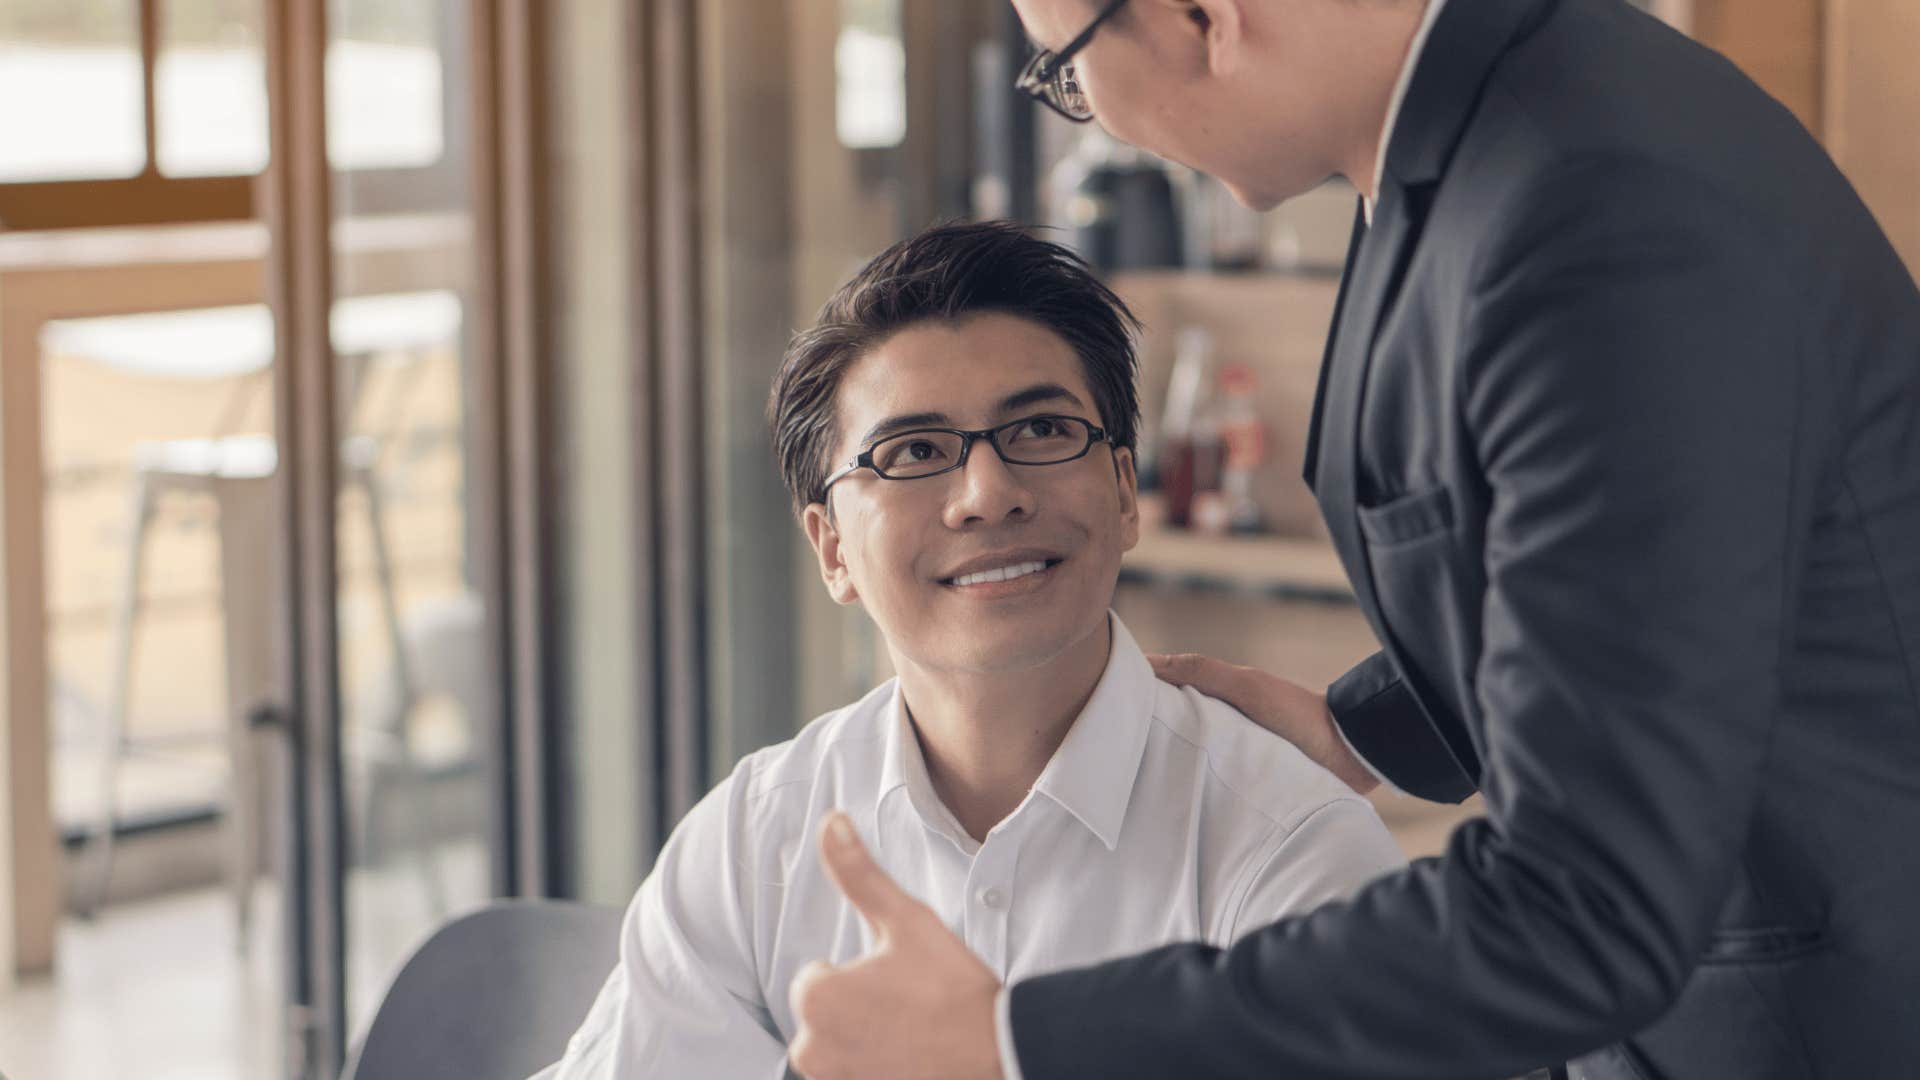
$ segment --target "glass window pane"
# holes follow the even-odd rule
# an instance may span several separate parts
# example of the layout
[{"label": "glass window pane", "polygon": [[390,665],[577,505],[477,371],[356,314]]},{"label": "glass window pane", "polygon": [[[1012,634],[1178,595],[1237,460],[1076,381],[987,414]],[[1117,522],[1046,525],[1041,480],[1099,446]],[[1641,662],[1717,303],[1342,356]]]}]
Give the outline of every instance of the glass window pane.
[{"label": "glass window pane", "polygon": [[345,171],[422,167],[440,161],[445,150],[445,96],[440,16],[441,4],[393,3],[388,0],[333,0],[329,7],[330,40],[327,51],[327,139],[331,166]]},{"label": "glass window pane", "polygon": [[260,0],[161,0],[161,49],[156,68],[158,165],[162,173],[174,176],[250,175],[264,170],[269,152]]},{"label": "glass window pane", "polygon": [[906,125],[906,64],[900,0],[841,0],[842,25],[833,51],[837,78],[836,126],[841,145],[853,149],[874,149],[898,146],[904,140]]},{"label": "glass window pane", "polygon": [[465,326],[478,317],[465,290],[471,254],[463,239],[475,233],[464,168],[427,169],[406,179],[437,213],[394,225],[407,244],[404,266],[370,264],[348,241],[355,228],[387,214],[377,179],[352,175],[368,169],[415,169],[442,161],[453,141],[444,132],[445,99],[474,77],[465,24],[469,5],[448,0],[328,0],[328,123],[335,233],[332,342],[338,379],[336,426],[341,464],[336,515],[341,768],[346,779],[345,946],[349,1038],[358,1039],[407,956],[438,926],[494,897],[504,788],[499,786],[503,683],[496,663],[501,613],[488,597],[490,536],[500,533],[498,509],[482,494],[490,485],[490,429],[473,405],[487,400],[489,369],[467,353]]},{"label": "glass window pane", "polygon": [[146,160],[137,0],[5,0],[0,3],[0,182],[124,177],[139,174]]}]

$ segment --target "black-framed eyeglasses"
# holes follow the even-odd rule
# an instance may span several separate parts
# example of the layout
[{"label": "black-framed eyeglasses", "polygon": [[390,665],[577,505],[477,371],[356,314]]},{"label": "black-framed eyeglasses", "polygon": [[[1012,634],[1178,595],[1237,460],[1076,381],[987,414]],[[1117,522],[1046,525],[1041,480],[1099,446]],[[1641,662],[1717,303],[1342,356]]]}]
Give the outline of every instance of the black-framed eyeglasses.
[{"label": "black-framed eyeglasses", "polygon": [[1016,89],[1029,95],[1072,122],[1085,123],[1093,120],[1093,112],[1075,75],[1073,57],[1089,43],[1098,28],[1126,4],[1127,0],[1111,0],[1084,29],[1057,53],[1042,49],[1033,56],[1016,80]]},{"label": "black-framed eyeglasses", "polygon": [[1079,459],[1109,437],[1103,429],[1082,418],[1062,415],[1040,415],[1021,418],[989,429],[924,428],[901,432],[878,440],[824,482],[819,501],[825,501],[827,491],[841,479],[860,469],[869,469],[884,480],[914,480],[940,475],[963,467],[976,440],[986,439],[1007,464],[1036,466],[1061,464]]}]

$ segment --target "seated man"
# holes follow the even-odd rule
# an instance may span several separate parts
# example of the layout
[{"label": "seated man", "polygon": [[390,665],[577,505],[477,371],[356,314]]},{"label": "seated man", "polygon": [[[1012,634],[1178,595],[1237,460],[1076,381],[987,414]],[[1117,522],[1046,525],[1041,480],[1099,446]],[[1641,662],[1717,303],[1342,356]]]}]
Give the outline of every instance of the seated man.
[{"label": "seated man", "polygon": [[774,448],[827,589],[839,604],[861,603],[883,634],[897,677],[807,726],[791,741],[751,754],[679,824],[627,913],[619,963],[553,1074],[564,1077],[780,1077],[793,1028],[788,983],[810,961],[848,962],[867,949],[869,930],[823,870],[815,843],[825,814],[844,809],[882,868],[939,914],[1001,979],[1092,962],[1179,940],[1226,944],[1247,931],[1345,894],[1403,859],[1369,804],[1292,747],[1220,702],[1160,682],[1110,605],[1123,553],[1137,541],[1133,315],[1067,251],[1002,224],[941,226],[889,249],[844,286],[788,351],[769,402]]}]

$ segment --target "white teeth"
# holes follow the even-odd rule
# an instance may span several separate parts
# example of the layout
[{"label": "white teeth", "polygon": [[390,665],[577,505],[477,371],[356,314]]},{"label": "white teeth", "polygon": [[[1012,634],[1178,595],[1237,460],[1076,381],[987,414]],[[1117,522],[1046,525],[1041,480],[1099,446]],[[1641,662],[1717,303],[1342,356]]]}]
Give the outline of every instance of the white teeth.
[{"label": "white teeth", "polygon": [[1045,570],[1047,564],[1043,561],[1034,561],[1006,567],[991,569],[961,576],[953,579],[953,584],[961,587],[979,584],[1012,580]]}]

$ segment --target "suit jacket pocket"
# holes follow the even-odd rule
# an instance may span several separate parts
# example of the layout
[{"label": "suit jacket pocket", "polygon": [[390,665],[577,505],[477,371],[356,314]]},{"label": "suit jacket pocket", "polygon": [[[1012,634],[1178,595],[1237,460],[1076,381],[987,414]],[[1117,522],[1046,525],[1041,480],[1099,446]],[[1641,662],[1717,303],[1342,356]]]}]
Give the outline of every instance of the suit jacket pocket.
[{"label": "suit jacket pocket", "polygon": [[1779,963],[1796,959],[1827,947],[1826,935],[1818,930],[1783,927],[1763,927],[1759,928],[1724,928],[1717,931],[1700,960],[1701,965],[1750,964]]},{"label": "suit jacket pocket", "polygon": [[1741,1080],[1801,1080],[1818,1074],[1799,1027],[1803,1021],[1792,1006],[1796,985],[1803,988],[1833,978],[1817,970],[1831,958],[1829,938],[1818,930],[1795,928],[1723,928],[1717,931],[1678,999],[1663,1017],[1627,1041],[1640,1073],[1651,1080],[1703,1077],[1737,1077]]},{"label": "suit jacket pocket", "polygon": [[1379,505],[1357,507],[1357,515],[1360,529],[1369,545],[1377,547],[1406,544],[1450,530],[1453,524],[1453,502],[1448,488],[1442,484],[1427,489],[1399,496]]}]

